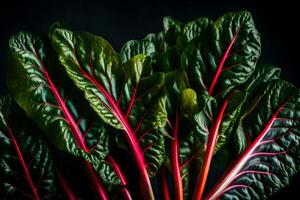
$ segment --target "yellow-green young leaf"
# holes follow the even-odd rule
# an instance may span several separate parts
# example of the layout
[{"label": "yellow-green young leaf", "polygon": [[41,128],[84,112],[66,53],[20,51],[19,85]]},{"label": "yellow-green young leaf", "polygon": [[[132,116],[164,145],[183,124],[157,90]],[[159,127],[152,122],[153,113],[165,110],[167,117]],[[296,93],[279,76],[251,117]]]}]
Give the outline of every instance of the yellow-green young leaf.
[{"label": "yellow-green young leaf", "polygon": [[188,115],[188,116],[197,113],[199,111],[197,99],[197,95],[195,91],[189,88],[184,90],[183,90],[181,94],[180,95],[180,104],[183,114]]}]

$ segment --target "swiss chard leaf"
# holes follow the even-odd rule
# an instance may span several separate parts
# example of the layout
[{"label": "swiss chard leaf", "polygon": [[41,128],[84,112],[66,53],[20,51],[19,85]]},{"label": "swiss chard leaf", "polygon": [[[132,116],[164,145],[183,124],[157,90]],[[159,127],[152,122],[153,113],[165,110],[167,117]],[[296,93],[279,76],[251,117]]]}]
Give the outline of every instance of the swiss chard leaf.
[{"label": "swiss chard leaf", "polygon": [[[213,151],[217,152],[227,141],[233,131],[235,127],[236,122],[239,118],[240,114],[243,104],[246,99],[246,92],[234,91],[228,98],[223,101],[224,102],[228,101],[222,118],[218,129],[218,139]],[[203,95],[205,103],[205,108],[194,116],[195,127],[194,132],[196,132],[201,141],[205,144],[208,142],[208,139],[211,135],[212,130],[211,129],[214,123],[216,123],[218,116],[221,111],[222,104],[221,106],[215,98],[209,96]]]},{"label": "swiss chard leaf", "polygon": [[182,57],[182,65],[188,74],[192,88],[196,90],[206,91],[210,95],[214,96],[227,93],[234,87],[247,81],[253,72],[258,58],[260,54],[260,37],[255,27],[250,13],[246,12],[240,12],[238,13],[230,13],[223,16],[210,26],[203,34],[201,38],[196,39],[187,46],[184,51]]},{"label": "swiss chard leaf", "polygon": [[242,129],[249,140],[247,148],[240,155],[232,166],[223,176],[208,194],[205,199],[216,199],[220,198],[225,199],[239,198],[252,199],[265,199],[289,183],[289,179],[297,172],[299,172],[300,160],[299,154],[300,148],[299,142],[300,134],[299,128],[300,110],[300,91],[286,82],[281,80],[277,80],[269,83],[254,102],[254,105],[250,107],[247,115],[242,118]]},{"label": "swiss chard leaf", "polygon": [[125,133],[125,137],[127,141],[143,180],[147,183],[148,198],[153,198],[151,186],[146,169],[147,169],[150,175],[154,175],[163,161],[164,153],[162,146],[164,142],[159,129],[165,125],[166,121],[166,113],[164,103],[163,91],[164,73],[152,73],[152,69],[148,57],[142,55],[138,55],[134,57],[126,63],[122,64],[120,57],[106,41],[100,37],[95,35],[83,32],[74,32],[64,29],[56,29],[53,34],[52,38],[52,42],[59,55],[59,59],[70,77],[79,88],[84,91],[86,98],[97,113],[105,122],[118,129],[123,129]]},{"label": "swiss chard leaf", "polygon": [[155,45],[152,41],[147,38],[146,38],[142,40],[131,40],[125,43],[120,52],[120,57],[121,55],[122,62],[126,62],[135,56],[139,54],[143,54],[146,55],[151,56],[156,53],[156,49]]},{"label": "swiss chard leaf", "polygon": [[204,95],[204,102],[206,102],[206,105],[203,110],[198,113],[194,118],[196,125],[194,130],[199,136],[206,148],[204,153],[202,165],[198,177],[196,188],[194,194],[194,199],[202,199],[203,192],[205,188],[208,176],[211,166],[212,159],[215,153],[229,140],[230,134],[234,131],[236,122],[239,118],[241,109],[246,96],[244,92],[233,91],[230,95],[229,94],[219,106],[216,101],[213,97]]},{"label": "swiss chard leaf", "polygon": [[[258,64],[255,69],[255,70],[249,79],[243,84],[237,87],[242,90],[247,91],[247,96],[244,104],[242,109],[244,113],[243,115],[247,115],[247,110],[249,110],[249,106],[253,103],[253,99],[255,99],[259,91],[264,89],[265,84],[270,81],[279,79],[280,75],[280,68],[275,67],[270,65]],[[249,142],[243,130],[242,125],[240,122],[234,134],[235,146],[234,144],[236,151],[237,149],[237,153],[241,153],[246,147],[248,142]],[[244,117],[241,114],[240,118]]]},{"label": "swiss chard leaf", "polygon": [[[55,73],[59,64],[56,58],[52,56],[51,46],[47,40],[39,36],[24,32],[20,32],[15,36],[11,37],[9,44],[11,57],[11,64],[8,70],[8,86],[16,101],[25,111],[28,116],[34,120],[56,147],[77,156],[83,157],[96,167],[102,162],[108,153],[108,137],[107,130],[100,121],[92,121],[96,118],[90,108],[81,103],[80,93],[75,95],[71,93],[67,83],[62,87],[59,87],[54,77],[63,82],[68,80],[60,72],[59,76]],[[102,184],[90,165],[86,162],[86,168],[99,196],[106,199]],[[101,173],[103,180],[109,182],[110,179]]]},{"label": "swiss chard leaf", "polygon": [[169,139],[170,137],[170,147],[167,151],[170,162],[170,167],[172,174],[174,186],[174,198],[180,200],[189,196],[189,187],[191,178],[190,175],[190,164],[199,154],[203,147],[203,143],[200,143],[196,135],[192,132],[188,125],[189,117],[198,112],[199,108],[198,105],[196,92],[189,88],[187,88],[181,72],[177,70],[178,71],[169,72],[166,77],[167,97],[168,125],[165,128]]},{"label": "swiss chard leaf", "polygon": [[[108,152],[107,137],[106,130],[102,125],[97,122],[92,123],[93,117],[92,113],[88,111],[86,106],[79,107],[76,95],[66,88],[60,86],[59,88],[53,77],[58,78],[53,72],[59,63],[52,62],[51,51],[43,39],[35,35],[28,33],[22,32],[11,38],[10,42],[11,58],[11,64],[8,70],[9,77],[8,80],[8,86],[18,104],[26,111],[27,115],[34,119],[49,138],[58,148],[66,151],[78,156],[82,155],[92,162],[103,160]],[[88,146],[92,144],[96,147]]]},{"label": "swiss chard leaf", "polygon": [[8,199],[53,199],[56,192],[55,173],[51,156],[47,144],[39,135],[40,130],[32,123],[12,100],[10,96],[0,98],[0,181],[0,190],[1,198]]},{"label": "swiss chard leaf", "polygon": [[201,37],[204,36],[207,31],[208,28],[211,27],[212,23],[213,23],[212,20],[211,20],[207,18],[198,18],[198,19],[191,21],[184,25],[179,35],[176,40],[176,45],[179,52],[182,53],[182,52],[187,45],[193,40]]}]

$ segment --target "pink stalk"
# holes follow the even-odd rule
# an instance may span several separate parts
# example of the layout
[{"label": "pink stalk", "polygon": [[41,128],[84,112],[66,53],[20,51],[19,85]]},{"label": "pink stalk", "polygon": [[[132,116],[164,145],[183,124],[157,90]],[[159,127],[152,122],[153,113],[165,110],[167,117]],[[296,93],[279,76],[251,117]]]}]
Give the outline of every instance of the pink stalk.
[{"label": "pink stalk", "polygon": [[[53,83],[52,82],[47,72],[44,69],[44,73],[54,95],[59,105],[62,109],[62,111],[68,122],[72,130],[73,135],[77,144],[79,148],[83,149],[85,152],[89,152],[89,150],[85,143],[83,136],[81,133],[81,131],[77,125],[74,119],[66,106],[65,102],[64,102]],[[102,200],[107,200],[108,198],[103,185],[102,184],[90,163],[87,162],[87,161],[83,161],[85,162],[85,166],[90,179],[92,182],[97,193]]]},{"label": "pink stalk", "polygon": [[109,104],[112,108],[112,112],[114,115],[118,120],[122,126],[126,134],[125,135],[128,142],[131,150],[132,152],[132,156],[137,166],[139,173],[140,173],[141,183],[140,187],[144,190],[146,190],[146,194],[142,194],[145,196],[145,199],[149,199],[153,200],[154,196],[151,184],[150,179],[147,172],[146,165],[144,158],[143,153],[138,142],[133,130],[128,122],[126,118],[113,98],[95,79],[91,77],[83,70],[82,71],[82,72],[85,78],[86,78],[97,87],[100,92],[104,95]]},{"label": "pink stalk", "polygon": [[118,163],[114,160],[112,156],[109,154],[107,158],[108,162],[110,162],[110,163],[116,174],[120,179],[122,187],[122,193],[125,200],[131,200],[132,198],[127,188],[126,189],[127,184],[127,180],[125,176],[120,168]]},{"label": "pink stalk", "polygon": [[29,186],[32,193],[34,199],[36,200],[40,200],[40,198],[37,191],[36,187],[35,187],[32,179],[27,166],[24,159],[20,149],[14,136],[12,131],[9,126],[8,129],[8,133],[10,137],[19,160],[23,170],[25,174],[25,178]]},{"label": "pink stalk", "polygon": [[[34,51],[34,52],[40,63],[41,67],[41,69],[57,102],[61,109],[65,117],[67,122],[71,128],[74,138],[78,147],[82,149],[86,152],[88,153],[89,151],[88,147],[86,146],[84,138],[77,124],[72,115],[68,109],[65,103],[65,102],[59,93],[57,89],[51,79],[47,71],[35,50]],[[101,199],[106,200],[108,199],[104,188],[96,173],[95,173],[91,164],[86,161],[85,160],[85,165],[90,179],[92,182],[95,188],[97,193]]]},{"label": "pink stalk", "polygon": [[62,187],[65,194],[68,198],[70,200],[77,200],[78,198],[77,199],[75,195],[69,186],[66,181],[62,176],[58,170],[57,169],[57,173],[59,181]]},{"label": "pink stalk", "polygon": [[171,150],[172,156],[172,161],[171,159],[172,164],[173,178],[174,182],[175,198],[177,200],[183,200],[183,188],[181,176],[180,171],[180,164],[178,152],[178,140],[179,122],[179,115],[177,111],[176,112],[176,116],[175,123],[173,131],[173,136],[174,138],[171,143],[172,152]]},{"label": "pink stalk", "polygon": [[96,174],[93,168],[89,162],[85,161],[84,162],[85,166],[88,173],[88,175],[93,185],[96,190],[97,193],[101,200],[107,200],[109,199],[107,195],[103,185],[102,184],[100,180]]},{"label": "pink stalk", "polygon": [[159,174],[161,188],[162,198],[164,200],[171,200],[171,198],[168,185],[168,181],[166,172],[166,168],[163,166],[160,171]]},{"label": "pink stalk", "polygon": [[221,59],[221,60],[219,64],[215,75],[213,79],[209,88],[209,92],[208,90],[209,95],[212,95],[214,88],[217,83],[217,81],[222,71],[222,69],[226,60],[233,45],[236,39],[239,32],[239,29],[238,29],[231,41],[222,58]]},{"label": "pink stalk", "polygon": [[[272,125],[277,118],[276,118],[281,110],[282,110],[289,100],[289,99],[281,106],[280,106],[270,119],[258,136],[246,150],[239,158],[231,168],[231,169],[226,172],[222,177],[218,183],[214,186],[204,199],[207,200],[214,200],[219,198],[222,194],[228,190],[228,188],[233,181],[240,175],[240,172],[243,168],[247,162],[253,155],[257,147],[258,147],[263,144],[262,141],[263,139],[270,130],[272,126]],[[268,172],[263,172],[266,173],[270,173]]]},{"label": "pink stalk", "polygon": [[224,101],[224,102],[216,119],[211,126],[208,138],[207,149],[205,153],[203,162],[200,173],[198,179],[193,197],[193,200],[202,200],[202,198],[205,187],[209,172],[211,163],[218,137],[219,128],[223,118],[227,105],[228,105],[229,97]]}]

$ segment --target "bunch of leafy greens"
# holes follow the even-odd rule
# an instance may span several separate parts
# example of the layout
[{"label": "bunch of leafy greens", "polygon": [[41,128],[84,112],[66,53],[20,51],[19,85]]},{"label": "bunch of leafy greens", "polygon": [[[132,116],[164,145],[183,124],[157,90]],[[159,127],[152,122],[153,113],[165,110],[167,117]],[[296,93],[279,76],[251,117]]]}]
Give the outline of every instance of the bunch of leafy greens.
[{"label": "bunch of leafy greens", "polygon": [[21,32],[11,37],[9,44],[10,52],[7,85],[11,94],[0,99],[0,196],[5,199],[125,199],[204,200],[227,199],[266,199],[288,184],[291,177],[300,171],[300,90],[280,78],[280,68],[259,63],[260,49],[260,37],[249,12],[227,13],[216,21],[203,17],[184,24],[167,16],[163,21],[164,29],[161,33],[147,35],[144,39],[128,41],[118,54],[109,43],[100,37],[90,33],[73,31],[65,25],[57,23],[51,27],[48,35]]}]

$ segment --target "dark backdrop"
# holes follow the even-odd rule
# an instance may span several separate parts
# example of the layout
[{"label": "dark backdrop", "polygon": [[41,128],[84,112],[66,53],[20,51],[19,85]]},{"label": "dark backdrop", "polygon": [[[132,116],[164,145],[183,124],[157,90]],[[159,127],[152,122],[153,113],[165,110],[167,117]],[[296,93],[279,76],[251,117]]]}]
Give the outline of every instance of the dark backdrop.
[{"label": "dark backdrop", "polygon": [[[100,35],[110,42],[116,50],[119,50],[124,42],[130,39],[138,39],[143,38],[148,32],[159,32],[162,28],[162,17],[168,15],[183,21],[188,21],[201,16],[205,16],[216,19],[223,14],[230,11],[249,10],[253,16],[262,39],[262,52],[261,61],[265,63],[272,64],[281,67],[282,71],[282,77],[299,87],[300,83],[298,68],[299,52],[296,47],[299,46],[299,32],[296,28],[299,24],[299,12],[296,5],[286,0],[275,3],[269,0],[265,5],[261,5],[261,1],[255,0],[251,1],[239,0],[224,0],[194,1],[190,0],[180,1],[131,1],[127,0],[119,1],[113,0],[109,1],[93,0],[95,1],[56,0],[24,1],[18,2],[9,0],[5,2],[1,0],[0,9],[0,93],[5,93],[5,68],[7,64],[7,56],[8,50],[7,45],[9,36],[16,33],[21,30],[47,33],[49,26],[56,21],[61,21],[66,23],[76,30],[83,30],[95,33]],[[290,186],[278,194],[275,199],[280,199],[297,193],[296,189],[300,183],[300,176],[298,175],[292,182]]]}]

